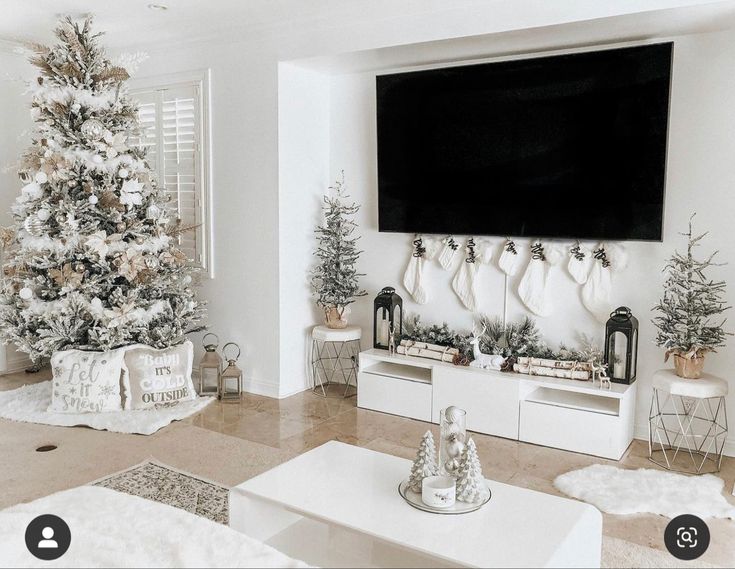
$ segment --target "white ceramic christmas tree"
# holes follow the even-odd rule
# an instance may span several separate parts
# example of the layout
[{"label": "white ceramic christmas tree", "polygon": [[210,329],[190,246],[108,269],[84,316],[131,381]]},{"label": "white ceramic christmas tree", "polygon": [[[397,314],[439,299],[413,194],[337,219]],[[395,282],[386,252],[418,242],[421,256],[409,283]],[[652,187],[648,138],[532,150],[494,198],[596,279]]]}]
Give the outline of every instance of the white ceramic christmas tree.
[{"label": "white ceramic christmas tree", "polygon": [[409,487],[416,492],[421,493],[423,479],[430,476],[436,476],[438,472],[437,454],[434,439],[431,432],[427,431],[424,435],[417,451],[416,459],[414,461],[409,479]]},{"label": "white ceramic christmas tree", "polygon": [[485,481],[474,441],[470,438],[461,455],[460,464],[458,471],[456,500],[468,503],[476,503],[485,500],[489,494],[489,490]]}]

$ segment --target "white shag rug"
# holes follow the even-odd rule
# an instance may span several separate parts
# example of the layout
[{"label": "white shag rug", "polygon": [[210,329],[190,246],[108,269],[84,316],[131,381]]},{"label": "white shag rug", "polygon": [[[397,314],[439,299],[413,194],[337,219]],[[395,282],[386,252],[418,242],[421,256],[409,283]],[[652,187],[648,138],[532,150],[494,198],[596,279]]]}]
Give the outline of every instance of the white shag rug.
[{"label": "white shag rug", "polygon": [[567,495],[589,503],[606,513],[623,515],[641,513],[650,513],[672,518],[682,514],[693,514],[703,518],[709,517],[735,519],[735,507],[723,496],[724,481],[713,475],[690,476],[651,469],[628,470],[606,465],[593,465],[588,467],[566,473],[557,477],[553,483],[556,488]]},{"label": "white shag rug", "polygon": [[[26,504],[22,504],[0,511],[0,567],[223,567],[294,568],[307,566],[254,539],[225,526],[174,507],[100,487],[83,486],[51,495]],[[24,535],[28,523],[39,515],[51,513],[59,516],[70,526],[71,542],[68,551],[56,561],[42,561],[32,556],[26,548]]]},{"label": "white shag rug", "polygon": [[174,406],[151,410],[122,410],[113,412],[72,414],[62,413],[49,413],[47,409],[51,401],[51,380],[29,385],[14,390],[0,392],[0,417],[10,420],[60,426],[87,426],[95,429],[123,433],[150,435],[174,421],[184,419],[199,411],[214,401],[214,397],[200,397],[194,400],[182,402]]}]

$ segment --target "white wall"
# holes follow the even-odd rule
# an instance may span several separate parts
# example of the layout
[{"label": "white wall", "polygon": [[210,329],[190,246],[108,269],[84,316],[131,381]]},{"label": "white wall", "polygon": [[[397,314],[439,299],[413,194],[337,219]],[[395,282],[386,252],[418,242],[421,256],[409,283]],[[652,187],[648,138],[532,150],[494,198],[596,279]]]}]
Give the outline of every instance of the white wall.
[{"label": "white wall", "polygon": [[[12,222],[10,207],[20,191],[21,185],[13,166],[19,159],[21,154],[30,143],[29,130],[32,124],[29,109],[29,102],[23,94],[27,88],[24,81],[32,78],[30,67],[22,58],[0,44],[0,127],[0,226],[9,226]],[[25,354],[17,352],[12,346],[0,347],[0,373],[22,370],[30,365],[30,361]]]},{"label": "white wall", "polygon": [[309,334],[314,322],[319,320],[320,314],[312,301],[308,275],[313,263],[314,227],[321,222],[320,200],[315,198],[323,193],[329,185],[330,117],[330,95],[329,78],[321,74],[286,63],[280,63],[279,68],[279,255],[280,369],[279,396],[283,397],[306,389],[308,376]]},{"label": "white wall", "polygon": [[[696,229],[710,232],[703,245],[702,253],[719,249],[721,260],[731,264],[713,269],[710,277],[728,281],[728,304],[735,304],[735,253],[731,225],[735,209],[735,173],[732,158],[735,153],[735,108],[732,103],[735,86],[735,34],[731,31],[673,38],[675,42],[670,124],[665,216],[663,243],[627,243],[631,264],[625,272],[614,276],[613,304],[629,306],[640,321],[640,350],[638,379],[637,436],[646,437],[651,372],[663,366],[662,351],[653,344],[655,330],[651,323],[651,308],[659,298],[664,277],[661,272],[666,258],[677,248],[683,249],[686,243],[678,233],[686,230],[689,214],[697,212]],[[450,287],[453,274],[443,271],[436,262],[428,268],[431,303],[418,307],[402,287],[402,275],[409,257],[412,236],[377,233],[377,204],[375,100],[375,72],[335,76],[331,78],[330,157],[332,175],[344,168],[353,197],[364,204],[360,215],[363,255],[359,268],[368,275],[363,281],[371,296],[356,303],[353,319],[367,331],[372,329],[371,299],[384,286],[393,285],[402,296],[406,312],[418,312],[426,323],[447,321],[451,326],[469,329],[473,315],[463,307]],[[536,319],[551,346],[563,341],[573,345],[579,332],[602,339],[605,329],[582,307],[579,288],[564,268],[555,268],[550,279],[556,307],[554,316]],[[501,316],[503,309],[504,281],[501,271],[495,265],[481,268],[479,312]],[[726,377],[735,366],[735,341],[730,337],[727,348],[707,357],[707,371]],[[516,293],[520,275],[510,279],[508,317],[512,320],[528,313]],[[482,204],[489,216],[503,214],[492,210],[492,203]],[[731,434],[730,452],[735,454],[735,438]],[[735,392],[729,398],[730,409],[735,408]],[[604,206],[605,198],[590,197]],[[496,258],[502,240],[496,238]],[[451,187],[447,191],[461,200]]]}]

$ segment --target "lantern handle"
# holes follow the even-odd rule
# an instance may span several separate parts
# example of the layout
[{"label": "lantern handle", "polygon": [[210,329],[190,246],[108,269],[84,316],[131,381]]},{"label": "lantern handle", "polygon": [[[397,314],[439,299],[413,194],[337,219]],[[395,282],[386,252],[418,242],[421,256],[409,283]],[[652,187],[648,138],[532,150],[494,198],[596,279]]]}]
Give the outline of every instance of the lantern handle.
[{"label": "lantern handle", "polygon": [[622,306],[614,310],[610,315],[610,319],[617,321],[624,321],[629,320],[632,315],[632,312],[630,308]]},{"label": "lantern handle", "polygon": [[[233,342],[228,342],[228,343],[224,345],[222,349],[222,353],[225,358],[228,362],[231,361],[238,361],[241,354],[241,350],[238,344],[237,344]],[[225,353],[225,352],[228,347],[229,346],[235,346],[237,349],[237,356],[233,359],[228,358]]]},{"label": "lantern handle", "polygon": [[[206,333],[202,338],[202,345],[205,349],[207,351],[215,351],[219,344],[219,337],[215,334],[211,332]],[[207,344],[206,345],[205,340],[208,336],[214,336],[216,340],[214,344]],[[213,346],[214,346],[212,350],[208,350],[207,348]]]}]

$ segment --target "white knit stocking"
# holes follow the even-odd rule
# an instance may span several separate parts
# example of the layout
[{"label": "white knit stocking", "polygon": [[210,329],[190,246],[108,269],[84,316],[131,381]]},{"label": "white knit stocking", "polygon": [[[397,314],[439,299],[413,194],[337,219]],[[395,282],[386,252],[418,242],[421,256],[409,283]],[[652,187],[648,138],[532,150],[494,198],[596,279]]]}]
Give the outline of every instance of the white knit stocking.
[{"label": "white knit stocking", "polygon": [[531,248],[532,257],[519,285],[518,292],[521,299],[528,309],[535,314],[542,317],[551,316],[554,308],[551,294],[548,285],[548,278],[551,267],[560,261],[562,254],[558,247],[546,247],[539,242],[535,242]]},{"label": "white knit stocking", "polygon": [[412,253],[404,275],[403,282],[404,286],[417,304],[426,304],[428,301],[428,294],[424,284],[424,267],[425,269],[424,257],[426,250],[423,246],[423,242],[421,238],[417,238],[413,243]]},{"label": "white knit stocking", "polygon": [[446,271],[450,270],[456,255],[459,245],[452,236],[448,236],[441,241],[443,245],[438,256],[438,261],[441,267]]},{"label": "white knit stocking", "polygon": [[520,267],[520,258],[519,251],[520,247],[512,240],[508,239],[504,245],[503,250],[500,257],[499,256],[498,264],[501,270],[508,276],[514,276]]},{"label": "white knit stocking", "polygon": [[611,296],[611,268],[605,247],[601,245],[593,252],[594,262],[588,279],[582,289],[582,302],[586,309],[593,314],[598,321],[602,322],[606,322],[612,309]]},{"label": "white knit stocking", "polygon": [[578,284],[582,284],[586,283],[594,261],[590,250],[582,244],[578,243],[570,249],[570,257],[567,267],[569,272],[572,277]]},{"label": "white knit stocking", "polygon": [[455,292],[461,301],[468,310],[475,311],[476,307],[476,278],[479,267],[478,260],[475,254],[475,243],[473,238],[468,239],[466,250],[468,254],[457,271],[452,282],[452,287]]}]

